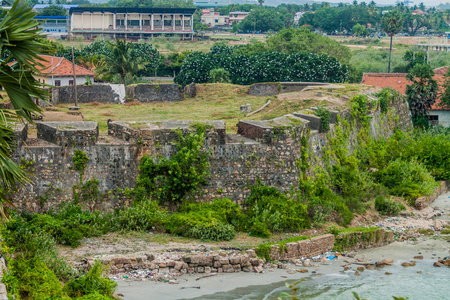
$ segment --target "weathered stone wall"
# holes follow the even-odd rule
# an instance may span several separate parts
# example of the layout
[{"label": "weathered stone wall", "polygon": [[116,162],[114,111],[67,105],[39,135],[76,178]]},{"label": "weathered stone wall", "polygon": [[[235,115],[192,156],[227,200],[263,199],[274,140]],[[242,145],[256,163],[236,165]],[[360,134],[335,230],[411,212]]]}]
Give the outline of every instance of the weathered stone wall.
[{"label": "weathered stone wall", "polygon": [[276,95],[282,93],[287,93],[300,91],[304,89],[309,86],[317,86],[317,87],[329,85],[328,83],[306,82],[279,82],[275,83],[256,83],[252,85],[249,89],[248,94],[254,96],[271,96]]},{"label": "weathered stone wall", "polygon": [[[123,103],[125,100],[125,86],[117,84],[116,85],[110,84],[96,84],[87,86],[85,85],[77,85],[77,95],[78,103],[89,103],[93,102],[108,103]],[[56,87],[52,89],[51,98],[51,103],[55,104],[62,103],[74,103],[74,86],[62,86],[60,87]]]},{"label": "weathered stone wall", "polygon": [[[94,178],[99,179],[101,192],[111,196],[105,196],[99,206],[106,209],[122,205],[128,201],[121,193],[110,194],[118,188],[134,187],[138,173],[138,165],[142,155],[149,155],[155,158],[159,155],[169,158],[176,149],[174,142],[178,139],[174,129],[180,128],[184,135],[194,129],[195,122],[184,121],[144,122],[116,122],[108,123],[108,132],[112,141],[105,142],[98,138],[97,126],[90,125],[86,122],[71,125],[67,123],[62,124],[38,123],[38,140],[29,139],[16,151],[15,158],[18,163],[23,159],[33,162],[31,173],[35,176],[33,185],[23,187],[13,200],[19,208],[36,211],[72,199],[72,187],[79,183],[79,172],[73,170],[72,157],[75,149],[83,150],[90,159],[85,170],[84,182]],[[196,198],[201,201],[210,201],[217,197],[228,197],[239,204],[249,195],[251,187],[259,177],[263,183],[276,187],[282,191],[287,191],[298,184],[298,171],[295,163],[300,156],[300,143],[302,136],[307,136],[313,164],[320,164],[328,143],[328,135],[334,136],[335,125],[332,123],[330,133],[320,133],[310,130],[310,122],[294,115],[286,115],[272,120],[258,121],[241,121],[238,125],[238,131],[245,139],[241,140],[226,135],[224,121],[206,121],[205,148],[210,154],[210,177],[207,185],[203,187]],[[388,109],[388,114],[381,114],[376,106],[373,107],[370,120],[370,131],[373,136],[390,136],[396,128],[407,129],[412,127],[409,111],[406,103],[400,101]],[[358,130],[354,127],[350,133],[349,151],[353,151]],[[347,109],[339,113],[341,120],[346,120],[351,124],[351,114]],[[17,135],[24,136],[23,132]],[[55,203],[51,202],[54,197]]]},{"label": "weathered stone wall", "polygon": [[280,245],[272,245],[270,253],[270,256],[273,261],[287,261],[300,258],[307,257],[311,257],[319,255],[333,250],[334,243],[335,239],[334,235],[330,234],[326,234],[309,239],[297,242],[286,243],[283,248],[280,248]]},{"label": "weathered stone wall", "polygon": [[184,99],[184,94],[183,89],[179,86],[175,84],[159,84],[161,85],[153,84],[139,84],[135,85],[127,86],[127,95],[132,99],[137,101],[146,103],[150,102],[173,101],[180,101]]},{"label": "weathered stone wall", "polygon": [[432,195],[426,196],[421,197],[415,200],[415,208],[419,210],[421,210],[428,206],[429,204],[438,198],[441,194],[445,192],[449,189],[450,183],[447,181],[441,181],[439,182],[440,186],[436,187]]},{"label": "weathered stone wall", "polygon": [[249,89],[248,94],[254,96],[271,96],[279,94],[281,89],[281,85],[278,83],[256,83],[252,85],[251,85]]},{"label": "weathered stone wall", "polygon": [[393,233],[390,231],[386,231],[382,229],[377,229],[372,231],[363,231],[348,233],[341,233],[336,237],[334,250],[339,251],[356,251],[361,249],[365,249],[379,247],[392,243],[394,240]]}]

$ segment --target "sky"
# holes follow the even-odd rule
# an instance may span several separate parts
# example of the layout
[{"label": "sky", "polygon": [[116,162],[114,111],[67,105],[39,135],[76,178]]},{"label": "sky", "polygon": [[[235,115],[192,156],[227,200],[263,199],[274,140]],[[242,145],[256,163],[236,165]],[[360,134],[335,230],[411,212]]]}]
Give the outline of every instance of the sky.
[{"label": "sky", "polygon": [[[439,5],[441,2],[441,0],[422,0],[424,1],[418,0],[413,0],[413,4],[411,5],[419,5],[422,1],[425,5],[426,6],[432,6]],[[396,4],[396,0],[375,0],[376,3],[386,5],[394,5]],[[352,0],[329,0],[326,2],[337,2],[335,3],[344,2],[348,2],[350,3],[354,1]],[[371,0],[364,0],[367,3],[371,2]],[[356,0],[359,2],[363,2],[363,0]]]}]

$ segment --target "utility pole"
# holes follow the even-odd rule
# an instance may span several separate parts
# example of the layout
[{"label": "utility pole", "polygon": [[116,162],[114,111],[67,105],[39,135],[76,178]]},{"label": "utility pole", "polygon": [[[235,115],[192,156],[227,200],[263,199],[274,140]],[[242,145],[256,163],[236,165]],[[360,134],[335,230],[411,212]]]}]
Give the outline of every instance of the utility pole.
[{"label": "utility pole", "polygon": [[73,77],[74,93],[74,97],[75,107],[78,107],[77,102],[77,93],[76,76],[75,68],[74,55],[74,50],[73,46],[71,47],[72,55],[73,73]]}]

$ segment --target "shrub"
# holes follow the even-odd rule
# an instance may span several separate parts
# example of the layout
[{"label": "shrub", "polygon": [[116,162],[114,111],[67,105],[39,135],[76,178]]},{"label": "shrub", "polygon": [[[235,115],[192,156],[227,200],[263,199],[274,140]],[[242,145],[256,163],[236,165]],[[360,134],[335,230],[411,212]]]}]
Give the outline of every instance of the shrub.
[{"label": "shrub", "polygon": [[52,270],[51,271],[40,258],[36,257],[28,260],[22,259],[14,259],[10,264],[10,273],[4,276],[2,280],[6,285],[9,291],[16,295],[17,295],[24,299],[70,299],[63,290],[63,285],[59,281],[57,277]]},{"label": "shrub", "polygon": [[193,132],[184,137],[180,130],[177,131],[178,137],[178,141],[176,145],[177,150],[170,159],[160,156],[156,164],[151,156],[144,156],[141,161],[139,167],[140,174],[138,176],[135,192],[136,196],[136,200],[140,201],[147,196],[151,196],[163,202],[167,201],[177,204],[193,193],[202,185],[206,183],[206,180],[209,175],[209,154],[203,150],[205,126],[197,124],[195,133]]},{"label": "shrub", "polygon": [[279,52],[264,52],[248,54],[237,51],[238,48],[231,48],[223,45],[218,49],[211,49],[210,53],[193,52],[186,57],[180,71],[173,80],[178,84],[185,86],[193,82],[198,83],[205,83],[211,80],[210,71],[214,68],[221,68],[229,72],[230,76],[231,82],[235,84],[248,85],[259,82],[301,81],[312,82],[331,82],[336,83],[345,81],[348,73],[348,67],[339,63],[337,59],[324,55],[302,52],[298,53],[296,52],[288,54]]},{"label": "shrub", "polygon": [[91,294],[97,293],[105,296],[112,297],[114,292],[117,285],[114,281],[102,277],[102,274],[107,271],[107,266],[104,266],[97,260],[88,273],[83,276],[77,278],[73,278],[65,284],[64,289],[70,297],[80,297]]},{"label": "shrub", "polygon": [[381,183],[387,187],[392,195],[401,196],[405,197],[408,200],[412,200],[425,195],[429,195],[433,192],[436,185],[432,176],[423,165],[415,161],[408,162],[398,159],[389,164],[387,167],[382,170],[375,173],[374,175]]},{"label": "shrub", "polygon": [[331,114],[330,110],[322,106],[319,106],[317,110],[315,111],[315,115],[321,118],[321,131],[326,132],[328,132],[330,128],[330,124]]},{"label": "shrub", "polygon": [[297,200],[288,197],[280,192],[276,188],[266,186],[258,179],[257,183],[251,187],[251,195],[245,200],[246,210],[246,215],[248,216],[249,226],[258,222],[265,223],[268,229],[272,231],[285,232],[299,231],[306,228],[310,228],[310,223],[307,212],[306,205]]},{"label": "shrub", "polygon": [[165,228],[171,233],[187,237],[198,238],[204,240],[213,240],[215,241],[232,239],[236,234],[235,228],[245,228],[245,216],[236,204],[227,199],[219,199],[209,203],[198,203],[192,202],[183,204],[178,211],[170,216],[165,224]]},{"label": "shrub", "polygon": [[146,200],[139,203],[134,203],[132,207],[123,208],[115,211],[111,218],[111,229],[114,231],[146,231],[150,230],[154,227],[158,228],[162,228],[164,223],[168,216],[167,212],[160,209],[156,201],[152,200]]},{"label": "shrub", "polygon": [[265,223],[260,222],[256,221],[258,222],[253,223],[250,229],[250,230],[249,234],[252,236],[264,238],[268,238],[271,236],[271,232],[270,231]]},{"label": "shrub", "polygon": [[375,209],[381,213],[379,214],[386,215],[396,215],[401,211],[406,209],[403,205],[387,199],[381,196],[378,196],[375,201]]},{"label": "shrub", "polygon": [[226,83],[230,82],[229,76],[230,78],[230,73],[224,69],[223,68],[219,68],[217,69],[213,69],[211,70],[209,75],[212,83]]}]

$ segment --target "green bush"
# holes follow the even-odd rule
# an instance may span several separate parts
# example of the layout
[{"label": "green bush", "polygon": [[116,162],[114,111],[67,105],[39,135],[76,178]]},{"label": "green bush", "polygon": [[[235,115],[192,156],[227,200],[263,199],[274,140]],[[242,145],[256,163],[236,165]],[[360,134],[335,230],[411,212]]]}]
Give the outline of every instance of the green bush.
[{"label": "green bush", "polygon": [[331,111],[328,109],[322,106],[319,106],[317,110],[315,111],[315,115],[321,118],[321,131],[324,132],[328,132],[330,128]]},{"label": "green bush", "polygon": [[65,284],[64,289],[70,297],[80,297],[91,294],[95,294],[95,293],[110,297],[112,297],[114,292],[117,285],[115,282],[106,278],[102,277],[102,274],[107,271],[107,266],[104,266],[97,260],[88,273],[83,276],[77,278],[73,278]]},{"label": "green bush", "polygon": [[230,47],[222,45],[212,47],[210,52],[206,53],[197,52],[193,52],[186,57],[180,71],[174,79],[175,83],[185,86],[193,82],[198,83],[205,83],[211,80],[210,72],[214,68],[221,68],[229,72],[231,82],[235,84],[246,85],[250,85],[254,83],[263,82],[299,81],[314,82],[328,82],[332,83],[343,82],[347,79],[348,67],[339,63],[337,59],[325,55],[303,52],[294,52],[289,54],[280,52],[268,51],[249,54],[240,52],[238,47]]},{"label": "green bush", "polygon": [[436,185],[435,181],[424,165],[414,161],[409,162],[398,159],[388,164],[387,167],[375,173],[374,175],[377,180],[387,187],[392,195],[400,196],[404,197],[408,200],[412,200],[422,196],[432,194]]},{"label": "green bush", "polygon": [[229,76],[230,78],[230,73],[224,69],[223,68],[219,68],[217,69],[213,69],[211,70],[209,75],[212,83],[226,83],[230,82]]},{"label": "green bush", "polygon": [[406,209],[403,205],[387,199],[381,196],[378,196],[375,201],[375,209],[381,213],[379,214],[386,215],[396,215],[401,211]]},{"label": "green bush", "polygon": [[144,156],[141,161],[139,167],[140,174],[138,176],[135,192],[137,201],[140,201],[149,196],[162,202],[169,202],[177,204],[193,193],[202,185],[206,184],[206,180],[209,175],[209,156],[207,152],[203,150],[204,142],[205,125],[200,124],[196,124],[196,132],[192,132],[185,137],[180,130],[177,131],[178,137],[178,141],[176,145],[177,150],[170,159],[160,156],[158,158],[158,162],[154,162],[153,158],[149,156]]},{"label": "green bush", "polygon": [[183,204],[176,213],[169,216],[165,224],[165,228],[171,233],[187,237],[198,238],[204,240],[213,240],[215,241],[232,239],[236,234],[235,228],[244,228],[245,217],[237,205],[232,202],[228,199],[219,199],[209,203],[198,203],[192,202]]},{"label": "green bush", "polygon": [[47,267],[45,263],[40,258],[36,257],[27,260],[25,259],[14,259],[9,265],[10,272],[4,276],[2,280],[10,293],[19,296],[23,299],[44,299],[42,300],[70,299],[63,290],[63,286],[53,271]]},{"label": "green bush", "polygon": [[251,187],[251,195],[245,200],[246,212],[250,226],[258,222],[265,223],[268,229],[272,231],[285,232],[292,232],[311,227],[306,207],[306,205],[295,199],[292,199],[283,194],[273,187],[269,187],[263,184],[258,180],[256,184]]},{"label": "green bush", "polygon": [[261,222],[254,222],[251,227],[250,230],[249,234],[252,236],[264,238],[269,238],[271,235],[271,233],[266,224]]},{"label": "green bush", "polygon": [[152,200],[145,200],[141,202],[135,202],[132,207],[128,207],[116,210],[111,217],[111,231],[146,231],[150,230],[154,227],[158,229],[162,229],[165,221],[168,217],[168,213],[159,207],[156,201]]}]

